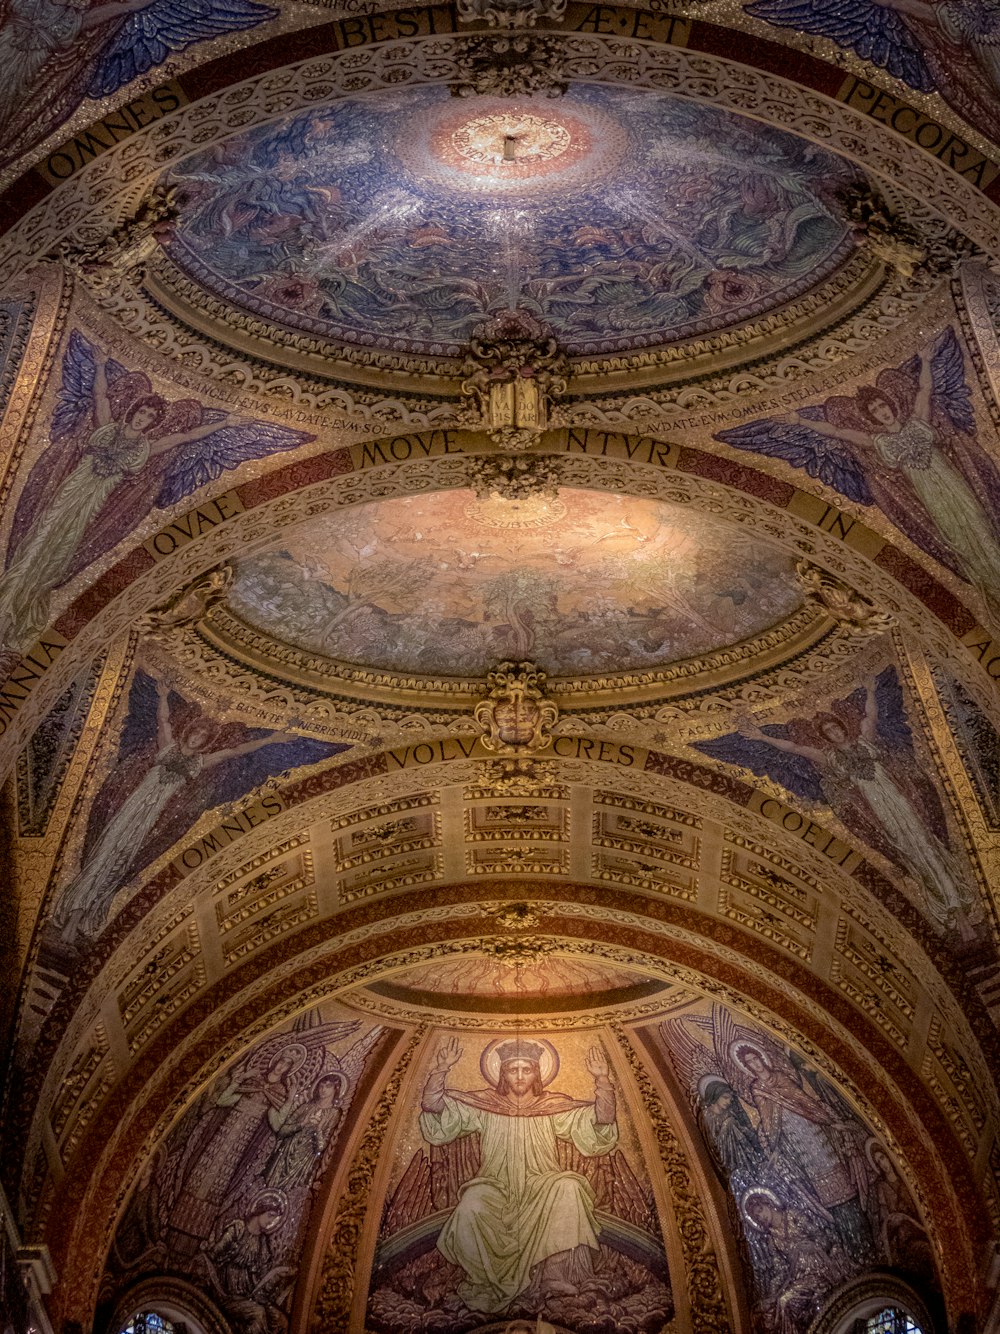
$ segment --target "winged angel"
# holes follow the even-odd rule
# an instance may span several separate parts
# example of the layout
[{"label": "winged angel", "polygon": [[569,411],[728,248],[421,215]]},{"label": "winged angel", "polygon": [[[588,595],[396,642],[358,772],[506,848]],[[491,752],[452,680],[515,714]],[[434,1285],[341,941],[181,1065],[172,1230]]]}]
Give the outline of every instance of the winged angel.
[{"label": "winged angel", "polygon": [[850,831],[857,834],[912,877],[922,887],[921,905],[940,928],[950,928],[968,937],[977,906],[960,859],[952,849],[943,808],[934,784],[921,768],[905,713],[902,686],[892,666],[866,679],[862,687],[846,699],[834,701],[829,712],[761,728],[752,718],[742,719],[740,731],[692,744],[703,753],[770,778],[807,803],[828,806]]},{"label": "winged angel", "polygon": [[48,624],[51,593],[122,538],[137,519],[153,508],[166,508],[243,462],[294,448],[313,438],[306,433],[255,420],[241,420],[188,399],[170,403],[154,392],[148,378],[105,356],[78,331],[72,332],[64,355],[61,384],[51,427],[51,443],[34,466],[19,500],[8,547],[6,570],[0,578],[0,642],[22,652]]},{"label": "winged angel", "polygon": [[833,396],[820,405],[721,431],[716,437],[731,446],[785,460],[859,504],[877,507],[918,546],[978,589],[995,616],[1000,614],[1000,472],[975,441],[975,421],[961,348],[953,329],[948,328],[926,349],[900,367],[882,370],[872,386],[862,386],[853,397]]},{"label": "winged angel", "polygon": [[777,25],[829,38],[922,92],[938,91],[967,119],[989,135],[995,129],[1000,93],[1000,12],[994,0],[837,0],[755,0],[745,6],[747,13]]},{"label": "winged angel", "polygon": [[[884,1169],[885,1151],[837,1090],[769,1034],[739,1022],[724,1006],[714,1005],[710,1014],[691,1013],[661,1023],[660,1035],[682,1082],[686,1085],[721,1175],[728,1183],[739,1206],[769,1327],[785,1334],[800,1334],[815,1314],[816,1297],[875,1260],[903,1265],[925,1250],[926,1239],[909,1196],[891,1168]],[[884,1189],[886,1169],[899,1189],[890,1202]],[[890,1219],[887,1204],[897,1212]]]},{"label": "winged angel", "polygon": [[9,161],[32,146],[70,116],[84,99],[104,99],[187,47],[229,32],[240,31],[277,17],[279,10],[248,0],[104,0],[89,7],[80,0],[7,0],[0,23],[0,130],[3,134],[3,159]]},{"label": "winged angel", "polygon": [[[295,1270],[289,1266],[310,1188],[323,1170],[366,1063],[385,1031],[378,1025],[359,1035],[360,1020],[323,1020],[312,1010],[290,1029],[266,1038],[218,1080],[195,1104],[156,1153],[144,1189],[134,1192],[114,1242],[115,1262],[127,1270],[155,1250],[167,1266],[205,1278],[224,1307],[252,1329],[278,1329],[287,1324],[277,1313]],[[339,1055],[332,1048],[352,1037],[356,1040]]]}]

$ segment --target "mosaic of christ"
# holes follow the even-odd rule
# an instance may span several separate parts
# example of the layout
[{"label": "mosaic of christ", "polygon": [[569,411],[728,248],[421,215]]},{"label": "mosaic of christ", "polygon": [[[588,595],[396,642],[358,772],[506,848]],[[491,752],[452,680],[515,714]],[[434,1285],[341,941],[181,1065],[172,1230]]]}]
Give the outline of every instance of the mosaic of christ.
[{"label": "mosaic of christ", "polygon": [[478,500],[467,490],[379,502],[306,523],[285,539],[283,546],[241,561],[230,597],[230,608],[248,624],[308,651],[351,663],[438,675],[482,675],[499,660],[531,658],[552,674],[571,675],[650,668],[693,657],[754,635],[783,620],[802,604],[791,557],[725,524],[658,501],[563,488],[553,500]]}]

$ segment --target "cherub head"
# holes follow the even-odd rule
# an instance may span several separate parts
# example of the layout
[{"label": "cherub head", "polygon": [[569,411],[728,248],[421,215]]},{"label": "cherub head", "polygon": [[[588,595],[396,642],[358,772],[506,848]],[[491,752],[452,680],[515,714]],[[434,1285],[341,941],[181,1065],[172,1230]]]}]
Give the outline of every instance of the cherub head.
[{"label": "cherub head", "polygon": [[190,754],[201,754],[208,750],[214,734],[214,728],[208,721],[199,718],[193,721],[184,731],[182,742],[183,749]]},{"label": "cherub head", "polygon": [[842,747],[850,738],[846,727],[842,721],[833,714],[823,714],[816,721],[816,727],[822,737],[835,747]]}]

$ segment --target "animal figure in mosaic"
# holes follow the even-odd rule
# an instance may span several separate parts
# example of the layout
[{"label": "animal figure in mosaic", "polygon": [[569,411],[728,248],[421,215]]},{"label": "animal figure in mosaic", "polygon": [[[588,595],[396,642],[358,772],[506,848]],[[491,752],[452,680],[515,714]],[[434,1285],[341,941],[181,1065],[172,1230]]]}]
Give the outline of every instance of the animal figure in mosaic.
[{"label": "animal figure in mosaic", "polygon": [[991,0],[845,0],[833,6],[826,0],[754,0],[744,6],[748,14],[782,27],[826,37],[921,92],[938,91],[956,110],[988,136],[994,133],[1000,104],[1000,12]]},{"label": "animal figure in mosaic", "polygon": [[850,249],[850,239],[830,193],[854,174],[805,142],[669,98],[636,97],[591,85],[573,85],[571,116],[610,118],[629,133],[629,149],[611,169],[596,161],[591,179],[570,174],[560,186],[558,159],[545,193],[517,195],[517,207],[500,207],[492,196],[427,188],[444,161],[460,180],[466,164],[451,138],[440,142],[433,127],[453,112],[445,89],[414,90],[401,101],[356,99],[253,130],[174,169],[170,178],[191,200],[170,245],[171,257],[197,280],[245,307],[350,338],[362,331],[405,352],[440,345],[452,355],[464,355],[476,328],[504,309],[516,309],[547,324],[566,352],[612,343],[642,345],[690,329],[746,318],[774,295],[832,268]]},{"label": "animal figure in mosaic", "polygon": [[852,396],[833,396],[820,405],[722,430],[716,438],[736,448],[782,459],[860,505],[878,507],[913,543],[977,588],[995,617],[1000,615],[1000,471],[976,439],[976,424],[961,344],[950,327],[901,367],[880,371],[873,386],[863,386]]},{"label": "animal figure in mosaic", "polygon": [[969,934],[976,906],[965,865],[953,850],[940,797],[918,760],[904,706],[902,685],[893,666],[867,678],[863,686],[813,718],[760,726],[751,718],[742,719],[740,730],[715,739],[693,743],[695,749],[714,758],[741,765],[756,775],[770,777],[806,803],[828,806],[851,832],[859,835],[920,884],[922,905],[935,924]]},{"label": "animal figure in mosaic", "polygon": [[304,763],[330,757],[346,747],[313,741],[286,733],[219,724],[171,691],[167,683],[138,669],[130,692],[129,710],[118,751],[118,762],[98,793],[91,810],[80,869],[58,900],[53,922],[66,942],[97,935],[106,923],[115,896],[122,885],[207,808],[238,799],[269,776]]},{"label": "animal figure in mosaic", "polygon": [[801,1334],[812,1322],[826,1294],[843,1281],[879,1263],[915,1273],[933,1274],[927,1240],[912,1200],[889,1155],[839,1092],[811,1066],[765,1031],[740,1021],[722,1005],[664,1020],[659,1035],[694,1110],[719,1174],[730,1193],[751,1263],[757,1304],[767,1329],[775,1334]]},{"label": "animal figure in mosaic", "polygon": [[168,508],[232,468],[302,444],[313,437],[300,431],[255,420],[242,420],[217,409],[206,409],[192,399],[169,402],[154,392],[145,373],[130,372],[74,329],[63,356],[61,384],[51,424],[51,443],[38,459],[19,498],[0,582],[0,641],[23,651],[48,624],[53,591],[124,537],[152,508]]},{"label": "animal figure in mosaic", "polygon": [[0,130],[3,134],[2,163],[14,160],[66,120],[87,99],[105,99],[182,50],[225,33],[240,31],[277,17],[277,10],[250,0],[107,0],[91,5],[55,0],[8,0],[0,27]]}]

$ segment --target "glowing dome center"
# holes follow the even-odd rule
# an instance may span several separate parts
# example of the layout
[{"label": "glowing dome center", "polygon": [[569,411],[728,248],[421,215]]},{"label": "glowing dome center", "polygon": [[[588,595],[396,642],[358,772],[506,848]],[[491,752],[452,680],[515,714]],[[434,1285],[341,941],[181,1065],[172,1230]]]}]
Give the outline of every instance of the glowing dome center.
[{"label": "glowing dome center", "polygon": [[571,135],[566,126],[555,120],[530,113],[500,113],[480,116],[467,121],[452,131],[452,146],[459,156],[470,163],[492,167],[515,163],[521,166],[551,161],[562,156],[571,145]]}]

